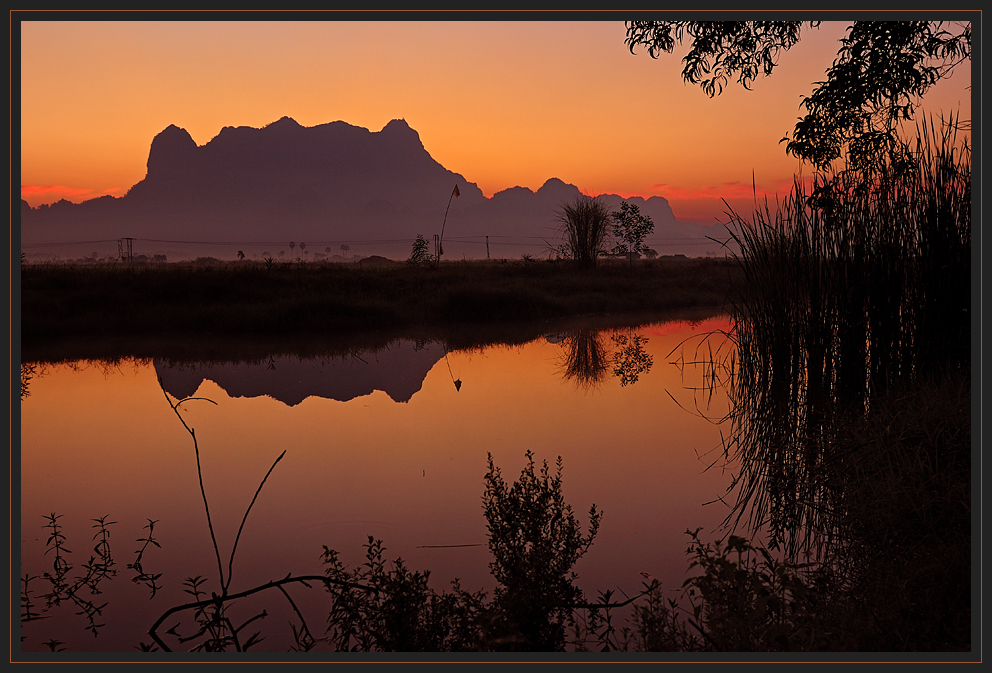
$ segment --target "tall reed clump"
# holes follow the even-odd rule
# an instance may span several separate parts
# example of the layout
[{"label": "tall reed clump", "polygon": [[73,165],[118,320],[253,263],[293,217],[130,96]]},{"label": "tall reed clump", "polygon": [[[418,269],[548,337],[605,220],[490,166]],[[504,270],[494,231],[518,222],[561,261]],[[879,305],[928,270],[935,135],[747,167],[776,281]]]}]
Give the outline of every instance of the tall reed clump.
[{"label": "tall reed clump", "polygon": [[591,268],[597,265],[598,257],[605,252],[605,246],[609,231],[611,213],[605,204],[595,198],[580,194],[573,202],[563,204],[558,214],[559,228],[565,242],[558,248],[561,255],[576,262],[582,268]]},{"label": "tall reed clump", "polygon": [[959,142],[952,122],[939,134],[932,124],[919,126],[909,165],[885,163],[865,172],[846,171],[815,178],[809,190],[799,179],[775,211],[757,209],[752,223],[730,212],[742,275],[732,309],[738,358],[731,393],[734,409],[727,451],[740,461],[735,522],[746,516],[751,527],[767,525],[773,546],[782,545],[791,553],[828,543],[836,532],[835,522],[842,495],[834,477],[837,456],[835,417],[870,419],[874,399],[909,389],[919,381],[950,371],[970,375],[970,339],[971,179],[969,143]]}]

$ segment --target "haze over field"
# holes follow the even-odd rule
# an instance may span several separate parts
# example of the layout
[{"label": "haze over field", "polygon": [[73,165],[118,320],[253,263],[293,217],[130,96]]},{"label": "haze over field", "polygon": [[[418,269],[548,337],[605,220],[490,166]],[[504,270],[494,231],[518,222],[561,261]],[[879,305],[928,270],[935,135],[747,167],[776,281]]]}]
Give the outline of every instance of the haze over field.
[{"label": "haze over field", "polygon": [[[377,133],[339,121],[306,128],[287,116],[261,129],[225,127],[208,144],[198,147],[187,131],[171,124],[151,141],[147,175],[121,198],[106,196],[76,204],[65,201],[32,209],[22,200],[22,244],[31,257],[86,257],[91,247],[115,247],[118,239],[131,238],[135,254],[234,258],[239,249],[252,258],[285,255],[307,259],[374,254],[403,259],[418,233],[430,239],[445,227],[444,243],[446,258],[514,257],[545,254],[558,243],[556,211],[581,193],[578,188],[551,177],[535,192],[518,186],[485,198],[479,186],[434,161],[417,134],[404,120],[393,120]],[[664,197],[628,198],[656,223],[650,243],[661,254],[684,253],[699,255],[720,246],[704,236],[724,233],[717,228],[678,222]],[[619,194],[600,197],[614,209],[620,206]],[[289,242],[305,244],[299,250]]]}]

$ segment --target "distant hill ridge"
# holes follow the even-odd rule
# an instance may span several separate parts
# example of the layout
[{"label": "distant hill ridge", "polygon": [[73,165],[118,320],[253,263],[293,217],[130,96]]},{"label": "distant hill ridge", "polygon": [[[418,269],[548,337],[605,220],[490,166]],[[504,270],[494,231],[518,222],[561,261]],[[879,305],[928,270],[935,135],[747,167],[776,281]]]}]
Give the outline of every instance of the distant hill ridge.
[{"label": "distant hill ridge", "polygon": [[[256,255],[265,252],[251,247],[279,248],[290,254],[289,241],[308,241],[308,251],[319,254],[347,244],[352,254],[375,254],[404,259],[417,233],[430,239],[440,229],[451,192],[457,184],[460,197],[452,199],[445,226],[445,254],[447,258],[486,257],[485,237],[490,235],[496,256],[509,257],[546,252],[555,239],[556,210],[579,194],[578,188],[551,177],[537,192],[516,186],[486,198],[478,186],[433,160],[417,133],[403,119],[394,119],[377,132],[337,121],[306,128],[288,116],[262,127],[225,127],[210,141],[199,147],[186,130],[172,124],[154,137],[149,150],[146,176],[120,198],[103,197],[75,205],[65,201],[33,209],[21,200],[22,246],[61,255],[72,254],[55,243],[133,238],[139,241],[139,253],[174,252],[178,242],[191,249],[201,242],[197,254],[233,258],[239,248]],[[703,239],[703,227],[677,222],[666,199],[633,197],[629,200],[655,221],[654,237]],[[619,207],[620,196],[601,196],[612,207]],[[662,254],[687,250],[659,250]]]}]

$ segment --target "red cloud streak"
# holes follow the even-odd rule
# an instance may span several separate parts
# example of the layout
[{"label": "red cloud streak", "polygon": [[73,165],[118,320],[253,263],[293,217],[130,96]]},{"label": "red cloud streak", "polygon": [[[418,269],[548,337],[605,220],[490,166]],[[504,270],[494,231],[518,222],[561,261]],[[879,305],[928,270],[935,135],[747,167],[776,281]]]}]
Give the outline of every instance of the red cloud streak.
[{"label": "red cloud streak", "polygon": [[21,185],[20,191],[22,199],[26,201],[34,208],[40,205],[54,203],[60,200],[65,200],[76,203],[106,195],[118,196],[122,194],[124,190],[115,187],[99,191],[93,189],[68,187],[60,185]]}]

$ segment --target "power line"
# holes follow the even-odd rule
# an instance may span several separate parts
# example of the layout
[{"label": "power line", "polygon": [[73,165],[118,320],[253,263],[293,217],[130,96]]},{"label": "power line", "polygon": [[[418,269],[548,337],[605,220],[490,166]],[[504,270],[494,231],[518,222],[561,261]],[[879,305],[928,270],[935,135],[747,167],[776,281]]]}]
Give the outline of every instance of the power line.
[{"label": "power line", "polygon": [[[87,245],[103,243],[115,243],[120,239],[108,239],[104,240],[77,241],[67,242],[37,243],[27,244],[23,244],[20,246],[24,248],[47,247],[61,245]],[[131,239],[134,240],[142,240],[140,239]]]},{"label": "power line", "polygon": [[[493,246],[529,247],[554,244],[553,237],[501,235],[467,235],[465,236],[449,237],[449,242],[465,245],[486,246],[487,239]],[[288,241],[230,241],[159,239],[151,239],[128,237],[130,241],[139,244],[202,246],[243,248],[275,248],[288,245]],[[319,240],[308,242],[311,251],[322,252],[321,248],[338,248],[343,245],[352,246],[380,246],[404,244],[411,244],[411,239],[351,239]],[[645,241],[646,245],[658,247],[715,245],[720,243],[711,240],[692,237],[672,237],[670,238],[650,238]],[[118,243],[123,239],[93,239],[89,240],[61,241],[21,244],[22,249],[41,249],[57,247],[80,246],[114,243]]]}]

